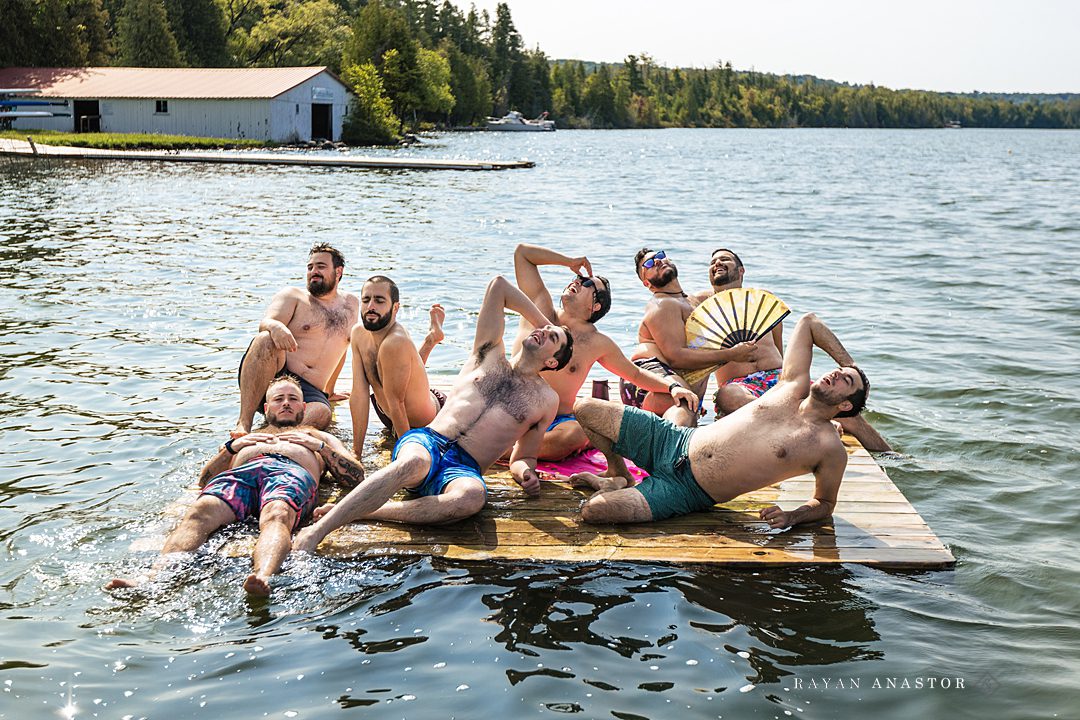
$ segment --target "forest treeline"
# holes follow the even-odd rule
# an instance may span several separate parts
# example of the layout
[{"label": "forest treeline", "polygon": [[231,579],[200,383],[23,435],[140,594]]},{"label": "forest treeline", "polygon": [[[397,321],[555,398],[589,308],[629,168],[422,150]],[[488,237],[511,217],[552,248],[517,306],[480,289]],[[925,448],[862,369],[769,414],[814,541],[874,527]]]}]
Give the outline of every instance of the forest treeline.
[{"label": "forest treeline", "polygon": [[0,66],[72,67],[77,66],[231,67],[329,66],[358,96],[345,126],[345,141],[361,144],[393,141],[402,131],[428,122],[448,126],[470,125],[514,108],[531,117],[547,111],[560,127],[597,128],[706,127],[799,127],[926,128],[958,123],[965,127],[1080,128],[1080,98],[939,93],[839,83],[806,76],[793,77],[733,69],[729,62],[709,68],[670,68],[659,66],[646,54],[628,56],[622,64],[549,59],[540,47],[526,48],[505,3],[498,4],[494,15],[434,0],[0,0]]}]

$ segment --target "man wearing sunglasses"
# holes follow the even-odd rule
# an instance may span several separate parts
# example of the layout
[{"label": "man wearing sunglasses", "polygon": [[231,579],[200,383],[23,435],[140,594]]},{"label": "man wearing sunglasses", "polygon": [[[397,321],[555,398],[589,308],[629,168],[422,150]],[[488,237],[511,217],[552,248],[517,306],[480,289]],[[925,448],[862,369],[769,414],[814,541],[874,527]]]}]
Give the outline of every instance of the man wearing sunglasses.
[{"label": "man wearing sunglasses", "polygon": [[671,396],[653,392],[643,393],[637,387],[623,393],[624,402],[659,415],[679,426],[691,427],[696,425],[698,408],[707,387],[708,376],[693,388],[679,375],[680,370],[693,370],[731,362],[754,362],[758,353],[757,344],[745,341],[727,349],[688,348],[686,343],[685,326],[694,306],[682,288],[678,278],[678,269],[665,250],[642,249],[635,255],[635,270],[642,283],[652,294],[639,327],[637,347],[632,357],[634,363],[664,377],[667,381],[689,389],[695,394],[695,402],[690,406],[674,403]]},{"label": "man wearing sunglasses", "polygon": [[[669,394],[673,385],[678,398],[689,404],[695,400],[689,391],[657,374],[634,365],[611,338],[597,330],[595,324],[609,311],[611,304],[610,284],[606,278],[593,275],[591,264],[585,256],[570,257],[546,248],[521,243],[515,250],[514,262],[517,285],[551,323],[568,326],[573,334],[575,343],[573,360],[561,370],[545,374],[544,378],[560,397],[558,414],[545,433],[539,456],[541,460],[560,460],[589,446],[588,440],[573,414],[574,402],[592,367],[597,362],[615,375],[646,389],[661,394]],[[568,268],[574,275],[560,295],[559,306],[555,307],[551,293],[544,283],[539,270],[539,266],[560,266]],[[522,315],[514,350],[534,329],[533,325]]]},{"label": "man wearing sunglasses", "polygon": [[[781,373],[783,345],[782,337],[783,327],[782,323],[773,328],[771,342],[763,340],[758,343],[758,354],[755,362],[743,363],[729,363],[719,368],[715,374],[718,389],[714,395],[714,406],[717,417],[728,414],[760,397],[775,385]],[[709,269],[710,289],[693,297],[697,304],[718,292],[742,287],[745,271],[744,263],[735,252],[726,248],[717,248],[711,255]],[[843,430],[857,438],[867,450],[875,452],[891,452],[892,448],[862,414],[837,419]]]},{"label": "man wearing sunglasses", "polygon": [[[528,495],[539,495],[540,481],[535,469],[544,431],[557,414],[558,396],[541,377],[541,373],[559,370],[571,360],[575,342],[569,329],[549,324],[532,302],[506,279],[498,275],[489,283],[479,315],[473,349],[444,407],[427,427],[410,430],[399,439],[389,464],[368,477],[337,504],[316,509],[317,522],[298,533],[293,549],[310,552],[333,530],[355,520],[368,519],[421,524],[442,524],[460,520],[479,512],[487,501],[483,471],[512,447],[510,473]],[[505,309],[522,314],[537,328],[524,341],[508,362],[504,351]],[[394,502],[389,499],[404,488],[412,499]]]}]

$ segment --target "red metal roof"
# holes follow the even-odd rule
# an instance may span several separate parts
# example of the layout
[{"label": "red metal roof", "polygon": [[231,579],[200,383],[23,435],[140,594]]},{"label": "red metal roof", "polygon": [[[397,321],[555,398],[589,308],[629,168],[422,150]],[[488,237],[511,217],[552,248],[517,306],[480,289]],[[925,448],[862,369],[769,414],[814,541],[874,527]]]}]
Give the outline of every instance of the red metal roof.
[{"label": "red metal roof", "polygon": [[337,78],[324,67],[244,68],[145,68],[123,67],[39,68],[0,67],[0,88],[37,88],[41,97],[73,98],[217,99],[273,98],[325,71],[338,82]]}]

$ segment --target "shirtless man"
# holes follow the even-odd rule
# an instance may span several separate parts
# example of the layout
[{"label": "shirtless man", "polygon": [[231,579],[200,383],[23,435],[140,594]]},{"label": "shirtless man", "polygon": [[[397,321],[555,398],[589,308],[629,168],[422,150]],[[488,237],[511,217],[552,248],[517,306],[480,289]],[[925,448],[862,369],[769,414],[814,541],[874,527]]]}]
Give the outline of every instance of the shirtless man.
[{"label": "shirtless man", "polygon": [[[575,406],[581,424],[595,446],[606,454],[612,478],[583,473],[571,477],[571,481],[586,484],[598,491],[582,506],[582,519],[590,523],[646,522],[708,509],[737,496],[810,471],[816,479],[814,498],[794,510],[784,511],[775,505],[759,513],[775,529],[827,518],[833,511],[847,462],[846,451],[831,421],[834,417],[858,414],[864,405],[869,391],[869,382],[834,335],[816,315],[808,314],[798,321],[789,344],[778,384],[760,399],[700,429],[681,428],[638,409],[584,399]],[[815,344],[842,366],[811,383],[809,371]],[[628,474],[622,455],[649,471],[652,475],[636,487],[628,487]]]},{"label": "shirtless man", "polygon": [[338,250],[327,244],[317,244],[309,252],[305,289],[291,287],[279,291],[273,298],[259,326],[259,332],[251,342],[241,362],[239,373],[241,403],[239,419],[232,435],[237,438],[250,431],[254,415],[272,379],[286,372],[300,379],[305,403],[310,403],[307,413],[307,424],[324,430],[332,420],[330,400],[347,397],[334,395],[334,386],[345,359],[350,330],[357,320],[359,302],[355,295],[337,289],[344,267],[344,258]]},{"label": "shirtless man", "polygon": [[663,417],[680,426],[691,427],[696,425],[698,408],[707,386],[708,375],[692,389],[678,371],[699,369],[729,362],[755,362],[759,351],[756,343],[744,342],[726,349],[687,348],[685,332],[686,321],[694,307],[678,281],[678,270],[665,251],[642,248],[635,256],[635,269],[643,284],[652,294],[639,327],[637,347],[631,357],[635,364],[692,390],[698,399],[691,407],[673,403],[672,396],[651,392],[631,391],[632,404]]},{"label": "shirtless man", "polygon": [[[775,385],[781,373],[782,357],[782,324],[777,324],[772,333],[772,343],[762,341],[758,343],[759,353],[754,363],[730,363],[718,369],[715,375],[718,387],[714,397],[714,405],[717,416],[728,414],[760,397]],[[717,292],[742,287],[745,269],[743,263],[736,253],[724,247],[713,251],[710,262],[709,275],[711,290],[700,293],[693,298],[699,303]],[[844,431],[856,437],[867,450],[874,452],[892,451],[892,447],[860,413],[850,417],[841,417],[837,421]]]},{"label": "shirtless man", "polygon": [[[517,284],[550,322],[568,327],[574,336],[574,354],[570,363],[561,370],[545,374],[544,378],[559,395],[558,414],[545,433],[539,456],[543,460],[559,460],[588,447],[588,440],[573,414],[574,402],[594,363],[598,362],[609,371],[645,390],[663,394],[673,393],[677,403],[680,398],[689,408],[697,402],[691,392],[678,383],[637,366],[630,362],[612,339],[597,330],[595,325],[611,308],[610,284],[605,277],[593,276],[590,262],[585,256],[572,258],[542,247],[520,244],[515,251],[514,263]],[[550,292],[544,284],[538,269],[539,265],[560,265],[569,268],[575,275],[560,297],[560,308],[555,308]],[[514,352],[535,328],[523,315],[514,345]]]},{"label": "shirtless man", "polygon": [[[306,407],[299,381],[287,375],[273,381],[268,389],[264,409],[267,424],[255,431],[227,441],[203,468],[199,478],[201,493],[178,526],[167,538],[155,571],[160,570],[165,556],[173,553],[194,551],[204,543],[212,532],[228,524],[258,518],[260,532],[253,554],[253,571],[242,585],[248,593],[261,596],[269,595],[269,577],[277,572],[291,548],[291,534],[314,508],[319,479],[327,469],[338,480],[351,487],[363,480],[363,468],[336,437],[303,424]],[[116,578],[105,586],[108,590],[137,585],[135,580]]]},{"label": "shirtless man", "polygon": [[[757,354],[754,362],[732,362],[722,366],[715,373],[718,388],[714,396],[714,406],[717,416],[728,414],[759,397],[776,384],[780,375],[783,356],[783,324],[779,323],[772,331],[770,341],[759,341]],[[711,289],[694,295],[692,299],[695,306],[718,292],[742,287],[745,270],[743,263],[736,253],[726,248],[720,248],[712,252],[709,268],[709,278]]]},{"label": "shirtless man", "polygon": [[369,400],[382,423],[398,439],[411,429],[428,425],[446,401],[445,395],[429,386],[425,365],[432,350],[443,338],[441,325],[446,313],[440,305],[433,305],[430,312],[431,324],[423,345],[417,350],[407,331],[396,319],[400,307],[398,287],[389,277],[378,275],[368,278],[361,291],[360,301],[361,323],[353,327],[351,337],[353,380],[350,406],[353,428],[353,453],[362,458],[363,443],[369,420]]},{"label": "shirtless man", "polygon": [[[566,328],[544,324],[545,318],[522,292],[500,275],[489,282],[478,319],[473,351],[458,377],[449,400],[428,427],[410,430],[396,443],[391,463],[373,474],[337,504],[316,510],[317,522],[298,533],[293,549],[312,552],[327,534],[349,522],[362,519],[386,520],[419,524],[438,524],[458,521],[479,512],[487,501],[482,472],[512,446],[510,472],[528,495],[538,496],[540,481],[535,469],[543,434],[558,409],[558,396],[540,376],[541,372],[558,370],[568,363],[573,351],[573,337]],[[505,308],[521,313],[537,328],[525,341],[508,363],[504,350]],[[414,498],[404,501],[388,501],[404,487]]]}]

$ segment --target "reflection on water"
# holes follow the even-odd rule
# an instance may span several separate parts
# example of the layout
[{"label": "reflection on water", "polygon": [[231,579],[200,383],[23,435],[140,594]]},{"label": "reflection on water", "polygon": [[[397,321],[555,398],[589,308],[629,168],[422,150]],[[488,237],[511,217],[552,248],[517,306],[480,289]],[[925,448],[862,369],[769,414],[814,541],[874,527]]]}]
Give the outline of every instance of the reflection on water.
[{"label": "reflection on water", "polygon": [[[539,166],[525,173],[423,173],[97,163],[0,163],[0,560],[0,717],[253,717],[320,717],[347,708],[379,716],[434,717],[560,713],[619,718],[717,717],[984,716],[1069,716],[1080,652],[1076,639],[1078,563],[1071,553],[1080,517],[1072,475],[1080,460],[1073,434],[1080,395],[1074,368],[1080,298],[1073,269],[1080,250],[1078,133],[993,132],[665,131],[559,134],[541,139],[458,134],[403,152],[427,157],[532,158]],[[301,559],[288,562],[270,601],[250,601],[238,590],[251,561],[214,552],[232,539],[251,539],[253,527],[233,527],[141,589],[109,596],[98,589],[108,578],[145,572],[175,517],[167,514],[235,420],[237,362],[269,299],[282,285],[301,283],[306,249],[320,240],[345,250],[347,288],[374,272],[392,275],[402,288],[401,319],[417,337],[434,301],[446,306],[448,339],[431,355],[430,372],[449,376],[466,359],[482,288],[493,273],[510,273],[512,248],[521,240],[582,249],[613,284],[614,305],[601,327],[629,348],[647,295],[633,275],[631,257],[643,243],[670,251],[688,288],[704,287],[706,259],[715,244],[738,247],[749,283],[775,291],[797,311],[823,315],[875,381],[870,418],[904,455],[887,460],[890,475],[961,561],[952,573],[886,573],[866,568],[803,568],[744,571],[651,564],[454,563],[432,558]],[[952,674],[970,679],[965,692],[822,692],[803,689],[813,677],[905,677]],[[794,533],[762,539],[771,546],[829,542],[827,535]],[[335,431],[348,438],[349,420],[340,411]]]}]

